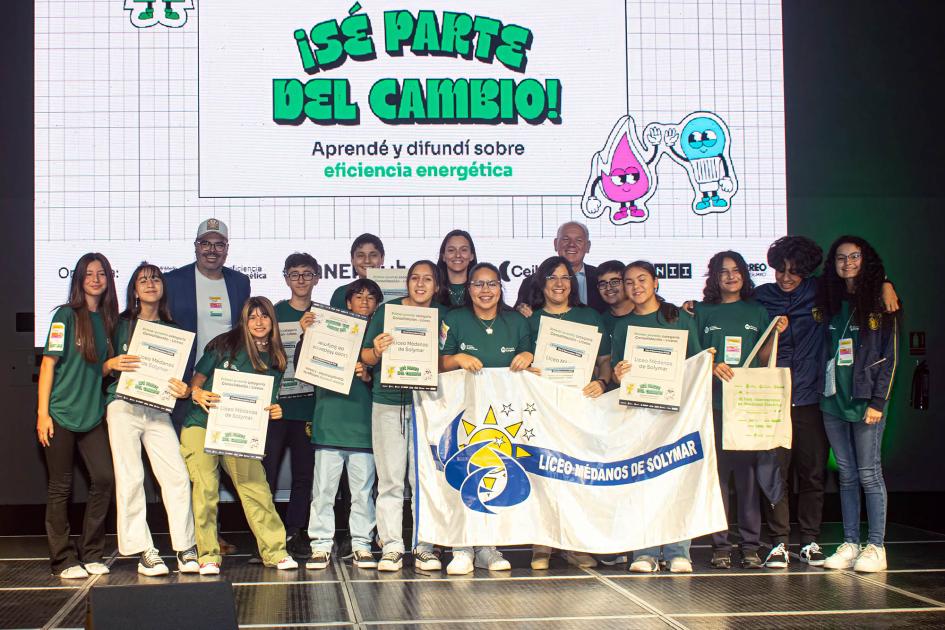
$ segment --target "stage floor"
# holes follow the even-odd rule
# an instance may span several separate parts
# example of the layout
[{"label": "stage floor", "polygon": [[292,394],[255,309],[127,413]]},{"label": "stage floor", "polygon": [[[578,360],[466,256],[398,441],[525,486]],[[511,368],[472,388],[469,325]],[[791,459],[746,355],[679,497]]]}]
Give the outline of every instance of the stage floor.
[{"label": "stage floor", "polygon": [[[241,628],[362,628],[369,627],[468,630],[487,630],[507,627],[588,629],[711,628],[913,628],[945,627],[945,535],[891,523],[888,529],[889,572],[868,575],[811,568],[796,559],[797,545],[792,546],[792,564],[788,570],[715,570],[708,567],[711,551],[705,538],[695,541],[692,552],[695,573],[691,575],[632,575],[624,565],[585,570],[567,566],[556,556],[549,571],[531,571],[529,549],[505,550],[513,566],[511,573],[478,570],[469,576],[455,577],[439,572],[425,575],[408,568],[393,574],[355,568],[335,557],[326,571],[279,571],[248,563],[248,554],[226,556],[219,579],[173,573],[166,578],[147,578],[136,574],[136,559],[118,556],[113,535],[109,537],[111,574],[71,583],[49,575],[45,536],[0,536],[0,628],[83,627],[88,589],[98,585],[146,584],[223,579],[233,584]],[[839,541],[840,525],[826,524],[822,542],[831,551]],[[225,537],[246,553],[253,541],[247,532],[231,532]],[[167,535],[158,535],[156,541],[166,553],[170,548]]]}]

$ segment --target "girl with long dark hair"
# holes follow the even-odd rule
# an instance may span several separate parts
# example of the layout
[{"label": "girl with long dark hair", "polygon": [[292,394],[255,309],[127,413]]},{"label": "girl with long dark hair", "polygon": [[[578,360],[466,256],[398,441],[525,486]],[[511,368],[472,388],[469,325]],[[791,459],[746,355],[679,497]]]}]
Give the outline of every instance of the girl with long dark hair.
[{"label": "girl with long dark hair", "polygon": [[208,412],[221,398],[212,391],[214,370],[222,369],[271,375],[274,381],[269,412],[272,421],[282,419],[282,410],[277,401],[281,379],[287,363],[273,306],[266,297],[250,297],[242,307],[239,324],[230,331],[211,340],[203,356],[195,367],[191,383],[191,395],[194,405],[185,419],[181,437],[181,451],[190,474],[200,575],[215,575],[220,573],[221,556],[217,532],[217,509],[219,498],[219,467],[226,471],[235,486],[264,564],[281,570],[298,568],[297,562],[287,553],[285,528],[276,511],[262,463],[256,459],[206,453],[204,449]]},{"label": "girl with long dark hair", "polygon": [[[886,570],[887,564],[884,542],[887,498],[881,463],[881,443],[886,421],[886,412],[898,362],[899,312],[892,314],[884,312],[883,291],[885,272],[881,258],[869,243],[857,236],[842,236],[833,243],[826,257],[823,290],[820,300],[828,326],[826,334],[826,373],[824,397],[821,402],[826,433],[837,460],[844,541],[824,563],[825,568],[873,572]],[[867,543],[861,550],[859,532],[861,487],[865,498],[868,529]]]},{"label": "girl with long dark hair", "polygon": [[[680,330],[687,330],[687,357],[700,353],[701,348],[694,318],[685,311],[668,302],[657,293],[659,286],[655,267],[648,261],[637,260],[627,265],[623,273],[625,293],[633,304],[633,311],[627,316],[617,320],[613,334],[613,347],[610,359],[614,366],[614,376],[617,384],[630,371],[631,365],[624,358],[628,330],[631,326]],[[661,553],[671,573],[691,573],[692,567],[689,551],[691,540],[684,540],[661,546],[633,551],[633,560],[629,567],[630,572],[647,573],[658,572]]]},{"label": "girl with long dark hair", "polygon": [[[403,504],[405,496],[405,477],[409,484],[412,497],[414,493],[415,481],[413,426],[410,421],[413,400],[411,391],[386,389],[380,386],[380,368],[382,356],[394,342],[393,336],[384,330],[385,305],[381,305],[370,322],[365,335],[361,355],[362,364],[374,368],[373,402],[371,433],[378,480],[377,511],[377,531],[382,547],[382,556],[377,569],[381,571],[395,571],[402,567],[405,550],[403,535]],[[448,308],[435,300],[441,288],[436,264],[428,260],[420,260],[412,264],[407,275],[407,296],[391,300],[391,304],[437,309],[438,324],[442,323]],[[441,570],[441,563],[432,545],[419,540],[413,552],[414,568],[424,571]]]},{"label": "girl with long dark hair", "polygon": [[[774,451],[727,451],[722,449],[722,380],[729,380],[734,376],[731,367],[746,367],[744,361],[772,320],[764,307],[751,299],[754,286],[746,263],[741,254],[730,250],[717,253],[709,261],[703,301],[696,304],[695,315],[700,344],[705,348],[715,348],[713,393],[713,406],[719,479],[725,510],[728,514],[729,480],[733,476],[738,499],[738,527],[741,540],[742,568],[759,569],[765,565],[759,556],[761,520],[759,479],[770,477],[766,473],[778,467]],[[731,545],[727,529],[713,534],[713,567],[731,568]],[[772,345],[773,334],[759,352],[754,365],[767,362]],[[779,333],[787,329],[787,317],[780,317],[777,326]],[[765,494],[775,494],[776,489],[765,485]],[[776,502],[781,498],[768,496],[769,501]]]},{"label": "girl with long dark hair", "polygon": [[[123,556],[139,555],[138,572],[147,576],[167,575],[169,570],[155,547],[147,521],[146,497],[144,490],[144,468],[141,451],[143,445],[161,490],[170,530],[172,546],[177,553],[177,564],[181,573],[198,573],[199,567],[194,535],[190,482],[186,466],[180,453],[180,444],[169,414],[162,410],[116,397],[118,375],[107,388],[107,426],[115,474],[118,540],[119,551]],[[126,353],[138,321],[148,321],[175,328],[167,303],[161,270],[155,265],[143,263],[131,275],[127,289],[126,310],[120,315],[113,339],[113,348],[120,354],[104,362],[103,373],[107,378],[114,372],[134,372],[140,364],[140,358]],[[190,392],[186,384],[177,379],[170,379],[168,390],[174,398],[186,398]]]},{"label": "girl with long dark hair", "polygon": [[[524,317],[504,303],[501,279],[498,269],[493,264],[481,262],[471,268],[462,306],[449,312],[441,326],[440,370],[447,371],[462,369],[476,373],[484,368],[509,368],[512,372],[528,369],[533,360],[529,327]],[[511,570],[511,565],[494,546],[457,548],[453,550],[453,558],[447,567],[447,573],[456,575],[469,574],[475,566],[491,570]]]},{"label": "girl with long dark hair", "polygon": [[437,261],[438,279],[439,286],[437,300],[440,304],[449,307],[462,305],[470,268],[476,266],[478,262],[475,245],[471,236],[466,230],[455,229],[446,234],[441,244]]},{"label": "girl with long dark hair", "polygon": [[[118,318],[118,304],[113,272],[107,259],[101,253],[87,253],[80,258],[72,274],[68,302],[60,306],[54,314],[43,353],[38,382],[37,434],[46,458],[48,474],[46,525],[52,572],[64,579],[83,579],[90,574],[105,574],[110,571],[103,561],[106,518],[114,480],[106,432],[102,422],[104,407],[102,392],[102,371],[104,362],[112,352],[110,341]],[[68,505],[76,449],[80,455],[90,477],[89,493],[77,551],[71,544],[68,516]]]}]

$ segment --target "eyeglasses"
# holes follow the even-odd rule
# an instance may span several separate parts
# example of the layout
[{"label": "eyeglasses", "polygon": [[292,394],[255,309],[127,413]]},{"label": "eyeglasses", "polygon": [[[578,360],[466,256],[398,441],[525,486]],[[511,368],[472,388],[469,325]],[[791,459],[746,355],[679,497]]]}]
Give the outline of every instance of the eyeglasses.
[{"label": "eyeglasses", "polygon": [[486,287],[491,289],[495,289],[499,287],[501,283],[497,280],[491,280],[489,281],[471,281],[469,284],[470,287],[480,290]]},{"label": "eyeglasses", "polygon": [[574,277],[569,275],[557,276],[552,274],[545,277],[545,280],[549,282],[553,282],[557,281],[568,282]]},{"label": "eyeglasses", "polygon": [[616,288],[620,287],[623,281],[619,278],[615,278],[608,281],[600,281],[597,283],[597,287],[599,290],[603,290],[607,288]]},{"label": "eyeglasses", "polygon": [[290,273],[284,274],[285,277],[292,281],[304,280],[305,281],[310,281],[316,277],[316,274],[312,272],[294,272]]},{"label": "eyeglasses", "polygon": [[835,255],[835,261],[840,264],[844,264],[848,262],[854,263],[860,261],[862,258],[862,252],[855,252],[848,255],[841,255],[839,254]]},{"label": "eyeglasses", "polygon": [[201,240],[196,242],[200,249],[207,252],[211,251],[222,252],[226,250],[228,245],[227,241],[219,241],[213,242],[205,240]]}]

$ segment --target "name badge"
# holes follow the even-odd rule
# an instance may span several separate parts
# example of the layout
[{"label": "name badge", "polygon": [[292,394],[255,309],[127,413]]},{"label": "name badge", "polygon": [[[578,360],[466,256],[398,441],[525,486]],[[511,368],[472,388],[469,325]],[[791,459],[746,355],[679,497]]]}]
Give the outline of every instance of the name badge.
[{"label": "name badge", "polygon": [[742,338],[739,336],[726,336],[724,346],[724,363],[737,366],[741,362],[742,342]]},{"label": "name badge", "polygon": [[837,366],[849,366],[854,364],[854,350],[852,338],[841,338],[839,342],[837,361]]}]

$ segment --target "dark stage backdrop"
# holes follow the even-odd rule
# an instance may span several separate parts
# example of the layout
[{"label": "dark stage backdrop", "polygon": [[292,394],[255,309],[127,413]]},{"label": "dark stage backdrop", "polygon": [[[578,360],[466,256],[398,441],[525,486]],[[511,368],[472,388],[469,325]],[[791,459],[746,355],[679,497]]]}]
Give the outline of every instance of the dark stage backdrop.
[{"label": "dark stage backdrop", "polygon": [[[945,459],[939,452],[945,441],[945,389],[937,386],[945,374],[945,341],[937,326],[945,309],[941,277],[945,159],[942,141],[941,32],[945,3],[911,0],[907,2],[786,0],[783,10],[789,225],[791,232],[809,235],[826,247],[839,233],[857,233],[872,242],[884,256],[889,274],[906,303],[905,331],[925,331],[932,382],[930,411],[911,410],[908,398],[915,362],[908,354],[907,337],[903,337],[903,354],[884,447],[889,491],[945,491]],[[0,461],[4,473],[0,491],[1,505],[43,503],[46,475],[34,432],[36,356],[33,347],[33,267],[32,2],[9,2],[0,29],[2,88],[0,99],[0,214],[2,221],[3,300],[0,309],[0,399],[3,408]]]}]

